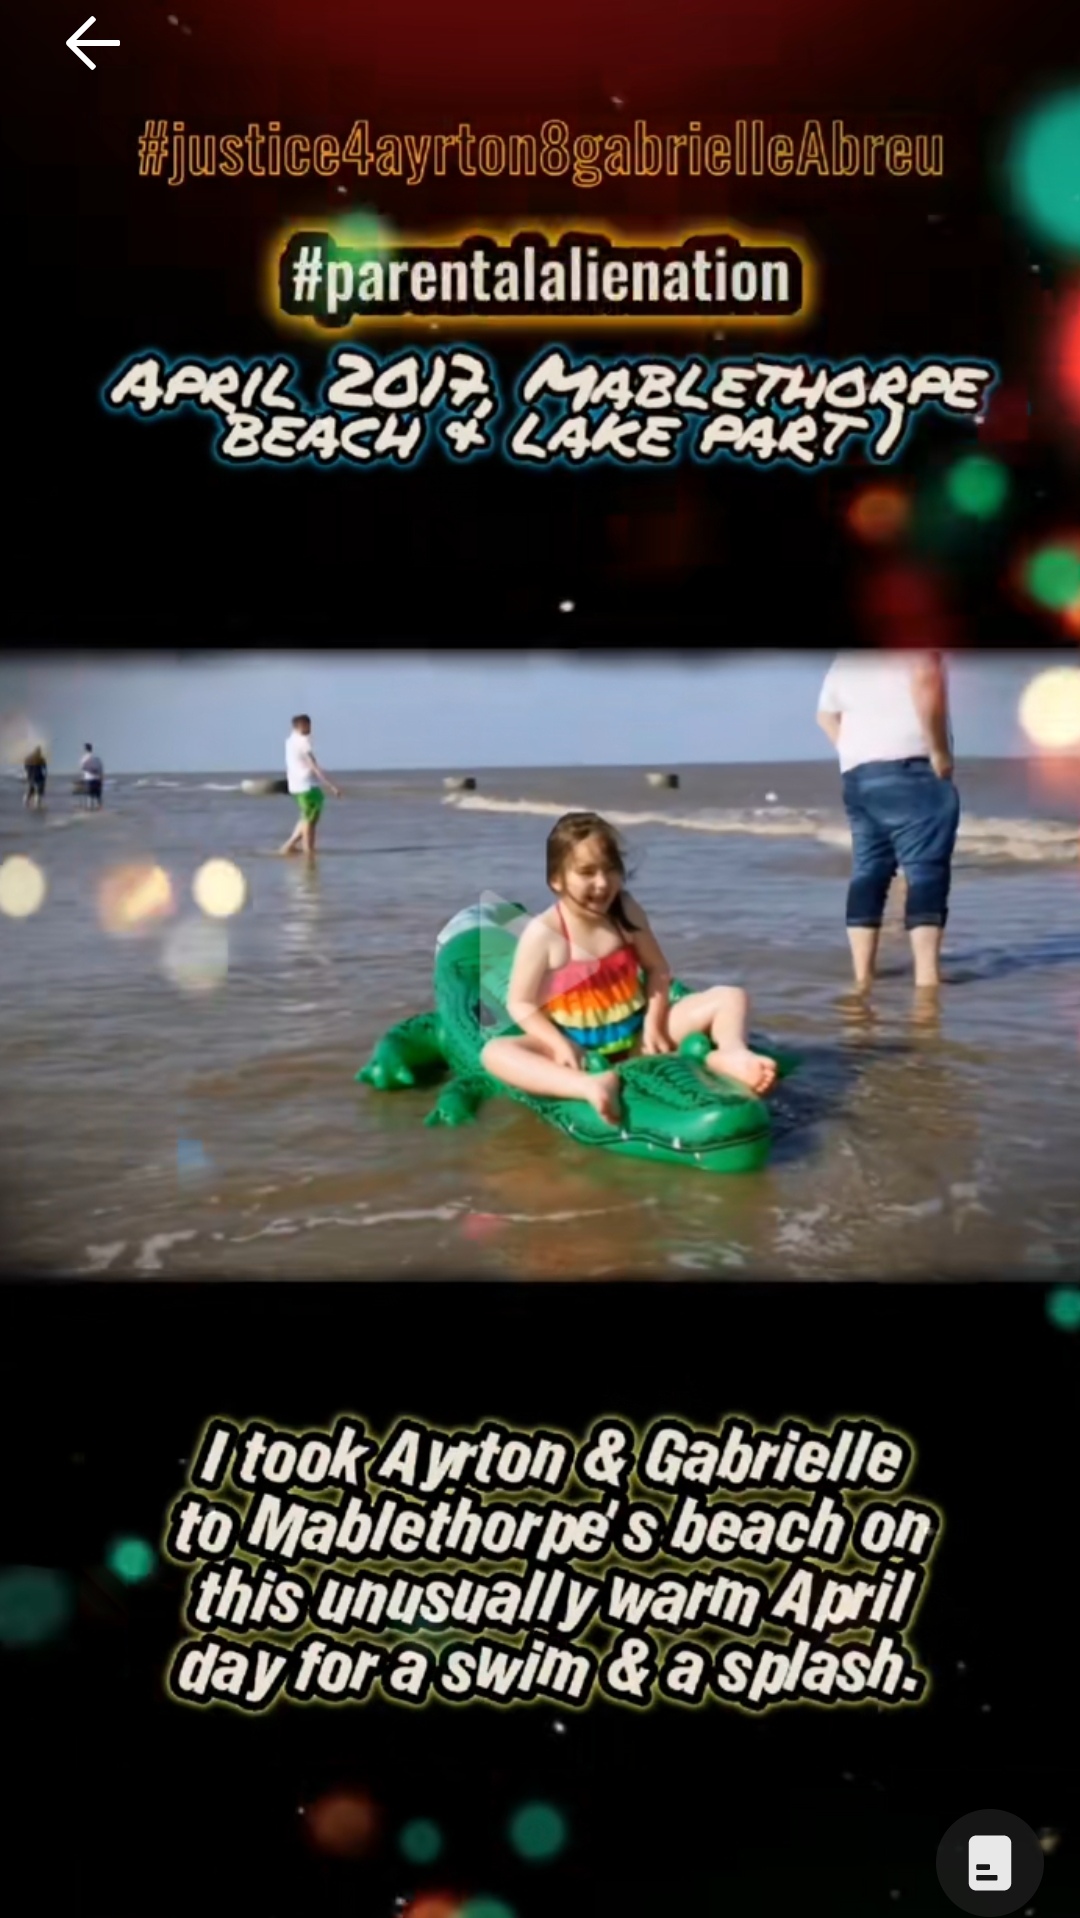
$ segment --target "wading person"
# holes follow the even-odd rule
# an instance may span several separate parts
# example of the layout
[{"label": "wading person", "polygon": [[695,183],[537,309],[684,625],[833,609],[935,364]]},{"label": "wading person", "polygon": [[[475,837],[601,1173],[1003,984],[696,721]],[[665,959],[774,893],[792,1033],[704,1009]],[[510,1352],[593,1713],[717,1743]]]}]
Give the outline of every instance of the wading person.
[{"label": "wading person", "polygon": [[285,752],[288,789],[296,800],[300,818],[290,837],[280,849],[283,856],[301,850],[310,857],[314,854],[317,827],[327,789],[337,798],[341,792],[317,763],[311,740],[312,723],[308,714],[293,717],[291,732],[286,742]]},{"label": "wading person", "polygon": [[47,762],[42,746],[35,746],[24,760],[24,771],[26,779],[26,790],[24,796],[24,806],[31,809],[39,809],[44,806],[47,778]]},{"label": "wading person", "polygon": [[899,871],[906,881],[905,925],[911,940],[917,988],[940,985],[940,953],[948,912],[952,862],[960,814],[960,799],[953,781],[953,756],[946,668],[940,652],[840,654],[827,674],[818,703],[818,722],[838,751],[844,803],[852,831],[853,867],[847,897],[846,920],[856,984],[863,991],[873,982],[888,889]]},{"label": "wading person", "polygon": [[88,809],[100,809],[102,805],[103,782],[104,772],[102,759],[94,752],[91,742],[84,745],[84,755],[81,761],[79,770],[83,785],[83,797]]}]

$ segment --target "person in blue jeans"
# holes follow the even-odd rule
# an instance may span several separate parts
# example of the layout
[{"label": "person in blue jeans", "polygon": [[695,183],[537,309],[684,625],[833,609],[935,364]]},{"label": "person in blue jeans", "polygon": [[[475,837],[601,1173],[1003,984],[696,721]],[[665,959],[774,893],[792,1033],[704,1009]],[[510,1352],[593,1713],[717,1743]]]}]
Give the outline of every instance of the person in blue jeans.
[{"label": "person in blue jeans", "polygon": [[818,703],[818,722],[839,752],[844,804],[852,830],[853,868],[847,898],[847,927],[857,988],[865,991],[873,983],[886,898],[898,871],[906,879],[905,925],[911,939],[917,988],[934,988],[940,984],[940,954],[948,913],[952,861],[960,815],[960,799],[955,784],[947,676],[942,654],[935,652],[875,653],[840,654],[827,674]]}]

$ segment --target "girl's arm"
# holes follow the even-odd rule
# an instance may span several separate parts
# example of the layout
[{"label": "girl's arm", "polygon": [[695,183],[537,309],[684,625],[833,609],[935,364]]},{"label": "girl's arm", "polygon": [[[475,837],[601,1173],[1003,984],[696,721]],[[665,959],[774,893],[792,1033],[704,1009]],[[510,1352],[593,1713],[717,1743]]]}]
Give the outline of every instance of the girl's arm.
[{"label": "girl's arm", "polygon": [[548,1054],[559,1063],[576,1065],[582,1062],[578,1050],[543,1011],[539,1003],[544,980],[550,968],[550,949],[552,934],[540,917],[530,922],[520,937],[510,977],[507,998],[507,1010],[511,1019],[527,1035],[540,1043]]},{"label": "girl's arm", "polygon": [[667,1029],[671,979],[670,968],[643,909],[639,902],[624,892],[623,902],[634,925],[632,939],[644,970],[647,1004],[643,1034],[643,1048],[646,1053],[674,1051]]},{"label": "girl's arm", "polygon": [[817,714],[817,723],[825,733],[834,747],[838,746],[841,729],[842,719],[841,714],[825,710],[819,710]]}]

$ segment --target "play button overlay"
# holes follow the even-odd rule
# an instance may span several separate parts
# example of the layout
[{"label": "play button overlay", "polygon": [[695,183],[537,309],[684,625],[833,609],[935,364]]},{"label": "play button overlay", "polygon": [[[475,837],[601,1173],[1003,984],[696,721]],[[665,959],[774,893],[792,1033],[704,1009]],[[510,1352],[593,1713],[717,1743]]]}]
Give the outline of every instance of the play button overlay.
[{"label": "play button overlay", "polygon": [[987,1918],[1019,1912],[1027,1906],[1040,1885],[1044,1867],[1044,1853],[1035,1832],[1014,1815],[1003,1811],[979,1811],[961,1818],[948,1829],[937,1850],[937,1874],[944,1893],[960,1910]]}]

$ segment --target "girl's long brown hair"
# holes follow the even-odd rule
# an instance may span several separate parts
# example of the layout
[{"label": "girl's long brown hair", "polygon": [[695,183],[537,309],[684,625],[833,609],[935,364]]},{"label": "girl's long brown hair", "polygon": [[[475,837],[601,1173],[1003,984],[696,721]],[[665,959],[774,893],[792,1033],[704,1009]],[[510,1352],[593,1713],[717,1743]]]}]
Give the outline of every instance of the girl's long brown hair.
[{"label": "girl's long brown hair", "polygon": [[[578,845],[591,838],[600,839],[609,860],[625,886],[628,875],[623,847],[613,827],[597,813],[579,810],[563,815],[552,829],[547,840],[546,859],[546,874],[549,887],[561,878],[571,854]],[[628,932],[639,930],[627,915],[621,888],[610,908],[610,917],[621,930]]]}]

